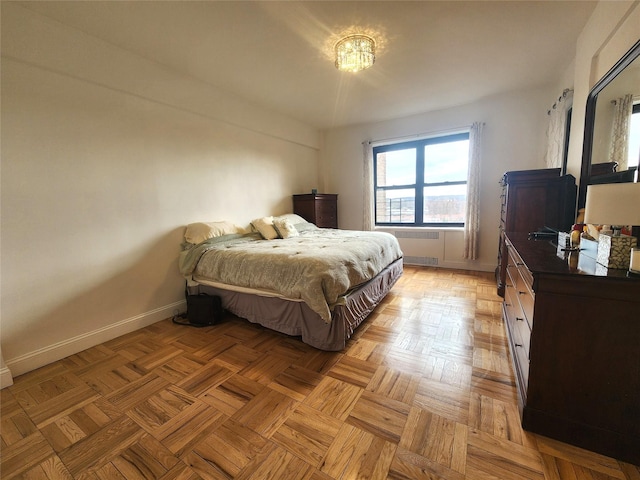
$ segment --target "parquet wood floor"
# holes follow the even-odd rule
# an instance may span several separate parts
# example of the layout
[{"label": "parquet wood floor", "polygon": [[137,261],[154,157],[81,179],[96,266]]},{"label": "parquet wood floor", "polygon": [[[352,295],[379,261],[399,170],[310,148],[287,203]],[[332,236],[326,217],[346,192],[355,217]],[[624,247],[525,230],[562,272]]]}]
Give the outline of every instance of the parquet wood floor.
[{"label": "parquet wood floor", "polygon": [[230,316],[220,325],[199,329],[175,325],[168,319],[16,378],[14,385],[1,391],[1,478],[6,479],[236,479],[298,479],[302,480],[363,479],[536,480],[640,479],[640,468],[521,430],[519,421],[513,375],[492,274],[405,266],[405,273],[386,299],[358,330],[343,352],[321,352],[293,339]]}]

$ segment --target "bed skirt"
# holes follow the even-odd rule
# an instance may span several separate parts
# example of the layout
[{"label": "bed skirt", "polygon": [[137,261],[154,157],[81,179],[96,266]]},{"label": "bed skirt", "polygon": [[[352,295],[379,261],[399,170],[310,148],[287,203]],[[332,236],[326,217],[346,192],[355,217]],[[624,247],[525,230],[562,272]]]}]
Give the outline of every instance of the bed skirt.
[{"label": "bed skirt", "polygon": [[189,288],[190,295],[200,293],[221,296],[223,308],[235,315],[273,330],[292,336],[299,336],[303,342],[321,350],[332,351],[344,350],[347,341],[355,330],[382,300],[391,289],[403,272],[403,260],[400,258],[388,266],[374,278],[346,295],[343,302],[336,306],[332,313],[332,321],[327,323],[303,302],[234,291],[201,284]]}]

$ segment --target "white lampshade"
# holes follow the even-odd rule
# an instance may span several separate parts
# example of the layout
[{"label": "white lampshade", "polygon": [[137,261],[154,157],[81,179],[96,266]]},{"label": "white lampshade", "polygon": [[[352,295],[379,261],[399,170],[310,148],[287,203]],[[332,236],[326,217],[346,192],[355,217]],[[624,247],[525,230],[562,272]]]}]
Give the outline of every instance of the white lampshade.
[{"label": "white lampshade", "polygon": [[609,184],[588,185],[587,189],[585,212],[585,223],[600,225],[630,225],[635,226],[640,225],[640,183],[615,183]]}]

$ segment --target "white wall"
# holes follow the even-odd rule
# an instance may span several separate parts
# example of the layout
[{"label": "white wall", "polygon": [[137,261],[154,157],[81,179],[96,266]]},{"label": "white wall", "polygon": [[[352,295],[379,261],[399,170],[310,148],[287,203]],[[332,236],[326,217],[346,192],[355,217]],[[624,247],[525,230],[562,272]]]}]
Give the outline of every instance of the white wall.
[{"label": "white wall", "polygon": [[183,310],[183,280],[176,269],[184,225],[194,221],[230,220],[245,225],[255,217],[292,211],[291,194],[322,187],[318,179],[319,135],[314,129],[254,106],[50,20],[15,5],[2,2],[2,103],[1,258],[2,286],[1,309],[1,353],[14,376]]},{"label": "white wall", "polygon": [[576,51],[574,81],[574,104],[571,128],[571,138],[568,155],[568,172],[579,178],[583,152],[583,144],[586,102],[591,89],[640,38],[640,0],[633,1],[599,2],[581,34],[576,45]]},{"label": "white wall", "polygon": [[[538,168],[544,168],[544,155],[546,148],[547,111],[557,93],[553,87],[527,91],[509,92],[471,104],[390,121],[330,130],[325,132],[322,159],[326,177],[327,191],[339,194],[339,223],[341,227],[358,229],[363,227],[363,141],[387,139],[433,132],[446,132],[464,126],[469,126],[475,121],[485,122],[483,161],[481,173],[480,219],[481,223],[480,256],[476,261],[463,260],[463,236],[461,230],[442,230],[443,242],[443,257],[440,266],[491,271],[495,269],[497,262],[498,235],[501,189],[499,181],[505,171]],[[424,243],[421,248],[416,240],[400,240],[406,254],[413,255],[421,249],[428,251],[432,249]]]}]

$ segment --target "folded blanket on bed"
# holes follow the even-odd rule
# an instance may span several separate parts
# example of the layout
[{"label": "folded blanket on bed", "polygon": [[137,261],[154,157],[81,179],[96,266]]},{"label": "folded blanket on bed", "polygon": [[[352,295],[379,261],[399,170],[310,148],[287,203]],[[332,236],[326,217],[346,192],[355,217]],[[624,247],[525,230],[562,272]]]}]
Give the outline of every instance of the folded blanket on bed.
[{"label": "folded blanket on bed", "polygon": [[252,233],[243,235],[235,234],[210,239],[181,253],[180,262],[180,271],[186,278],[199,278],[231,285],[272,291],[291,299],[301,299],[327,322],[331,321],[331,310],[343,294],[373,278],[389,264],[403,256],[396,238],[388,233],[313,228],[301,232],[299,236],[285,239],[263,240],[259,234]]}]

